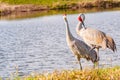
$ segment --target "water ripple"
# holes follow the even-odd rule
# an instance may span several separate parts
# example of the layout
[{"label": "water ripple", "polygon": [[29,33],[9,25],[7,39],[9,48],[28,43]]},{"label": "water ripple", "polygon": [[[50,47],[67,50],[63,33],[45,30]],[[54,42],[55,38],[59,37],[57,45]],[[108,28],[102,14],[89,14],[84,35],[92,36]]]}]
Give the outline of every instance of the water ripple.
[{"label": "water ripple", "polygon": [[[68,69],[79,68],[79,66],[76,62],[76,60],[66,44],[65,26],[61,15],[56,15],[52,16],[48,16],[35,18],[31,19],[11,21],[0,21],[0,76],[2,77],[6,77],[10,76],[10,74],[16,71],[16,67],[17,65],[18,69],[20,75],[28,74],[35,71],[40,72],[47,71],[51,71],[57,69]],[[120,29],[120,11],[112,11],[114,12],[110,12],[92,13],[86,14],[86,19],[85,21],[86,25],[103,31],[110,35],[114,38],[117,45],[117,49],[118,49],[117,53],[113,53],[113,52],[107,49],[106,51],[100,50],[100,65],[106,64],[106,66],[111,66],[120,65],[120,33],[119,35]],[[73,15],[68,15],[69,22],[71,31],[74,36],[77,37],[75,30],[76,25],[78,21],[77,20],[78,13]],[[82,59],[82,65],[85,66],[91,66],[94,65],[90,62],[88,62],[84,59]]]}]

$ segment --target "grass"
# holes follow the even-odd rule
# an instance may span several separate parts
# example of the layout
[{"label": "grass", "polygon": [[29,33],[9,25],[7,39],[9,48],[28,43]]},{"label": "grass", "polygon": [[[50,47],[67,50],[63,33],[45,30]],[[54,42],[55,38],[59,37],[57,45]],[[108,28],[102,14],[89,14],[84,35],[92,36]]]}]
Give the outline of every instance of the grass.
[{"label": "grass", "polygon": [[[1,9],[3,9],[7,15],[7,11],[10,12],[11,10],[11,13],[15,11],[13,10],[17,11],[16,7],[17,8],[20,8],[17,10],[20,11],[25,11],[23,12],[32,11],[47,10],[53,9],[51,10],[58,9],[56,10],[65,9],[72,9],[76,10],[74,9],[85,8],[91,8],[96,7],[101,8],[101,7],[105,8],[105,7],[109,8],[114,7],[120,7],[120,0],[116,0],[119,2],[115,2],[114,0],[0,0],[0,5],[4,5],[3,6],[3,7],[1,6],[0,10]],[[18,6],[14,7],[16,6],[10,6],[13,5],[19,5],[19,7]],[[26,5],[26,4],[30,4],[31,5]],[[9,8],[9,9],[6,8],[10,7]],[[9,7],[4,7],[7,6]],[[24,10],[23,9],[24,7]]]},{"label": "grass", "polygon": [[14,77],[13,80],[120,80],[120,66],[115,66],[117,67],[110,68],[96,69],[92,69],[90,70],[86,69],[82,71],[75,69],[77,70],[69,70],[55,71],[51,73],[45,73],[41,74],[35,73],[31,73],[30,75],[22,77],[18,76]]},{"label": "grass", "polygon": [[75,3],[80,2],[91,1],[95,1],[93,0],[0,0],[0,2],[4,2],[12,4],[37,4],[48,5],[52,4],[65,3]]},{"label": "grass", "polygon": [[[96,6],[96,3],[93,3],[98,0],[0,0],[0,3],[6,3],[14,5],[19,5],[20,4],[24,5],[25,4],[32,4],[39,5],[54,9],[54,8],[58,9],[62,9],[72,6],[78,5],[79,3],[83,3],[81,6],[87,5],[85,6],[92,6],[90,5],[95,6]],[[114,0],[104,0],[107,1],[111,2]],[[103,0],[102,0],[100,1],[105,1]],[[86,3],[88,4],[83,4]],[[117,0],[119,1],[120,1],[120,0]]]},{"label": "grass", "polygon": [[[35,4],[48,5],[61,4],[69,4],[73,3],[86,2],[92,2],[97,0],[0,0],[0,2],[3,2],[11,4]],[[105,0],[108,1],[114,1],[112,0]],[[119,1],[120,1],[120,0],[116,0]]]},{"label": "grass", "polygon": [[[25,4],[32,4],[44,6],[51,8],[57,8],[55,7],[62,8],[67,6],[65,5],[74,5],[80,2],[86,2],[86,0],[5,0],[0,0],[1,3],[6,3],[14,5]],[[88,1],[95,1],[93,0],[87,0]]]}]

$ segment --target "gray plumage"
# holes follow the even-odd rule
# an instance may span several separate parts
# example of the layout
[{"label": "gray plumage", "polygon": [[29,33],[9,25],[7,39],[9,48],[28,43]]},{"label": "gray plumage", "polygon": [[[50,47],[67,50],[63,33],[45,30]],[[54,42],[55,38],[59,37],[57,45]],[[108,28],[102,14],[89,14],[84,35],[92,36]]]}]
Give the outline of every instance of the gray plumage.
[{"label": "gray plumage", "polygon": [[80,14],[78,18],[79,22],[76,28],[76,31],[79,36],[82,37],[86,44],[90,46],[94,49],[95,48],[97,52],[98,55],[99,49],[99,48],[103,48],[104,49],[108,48],[112,50],[114,53],[117,49],[116,48],[115,40],[114,42],[113,38],[101,31],[96,29],[85,27],[84,23],[85,17],[85,15],[84,14]]},{"label": "gray plumage", "polygon": [[91,60],[93,63],[98,62],[97,58],[97,54],[95,50],[90,50],[91,48],[86,44],[82,41],[74,37],[73,36],[70,31],[68,22],[65,14],[63,17],[63,18],[65,22],[66,28],[66,40],[68,45],[72,52],[75,56],[79,62],[80,66],[80,69],[82,69],[82,67],[80,61],[81,58],[84,58],[88,60]]}]

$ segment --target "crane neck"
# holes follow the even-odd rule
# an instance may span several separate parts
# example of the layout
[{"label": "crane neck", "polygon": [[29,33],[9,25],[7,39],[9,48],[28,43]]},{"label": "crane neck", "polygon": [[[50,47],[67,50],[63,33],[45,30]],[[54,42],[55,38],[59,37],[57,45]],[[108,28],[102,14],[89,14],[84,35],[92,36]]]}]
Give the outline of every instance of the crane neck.
[{"label": "crane neck", "polygon": [[80,22],[77,24],[76,31],[78,34],[79,32],[83,27],[82,28],[82,23]]},{"label": "crane neck", "polygon": [[67,19],[65,20],[66,28],[66,38],[71,41],[75,40],[74,39],[74,38],[70,31],[69,26]]}]

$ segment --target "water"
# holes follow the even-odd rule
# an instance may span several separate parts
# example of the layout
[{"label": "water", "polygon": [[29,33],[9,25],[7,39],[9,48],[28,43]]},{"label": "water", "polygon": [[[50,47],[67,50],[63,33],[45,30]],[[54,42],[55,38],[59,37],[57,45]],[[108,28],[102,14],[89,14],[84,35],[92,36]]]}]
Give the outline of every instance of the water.
[{"label": "water", "polygon": [[[46,71],[50,72],[56,69],[58,70],[67,69],[72,69],[79,68],[79,66],[76,62],[76,60],[74,56],[69,49],[66,43],[65,28],[64,22],[62,17],[62,13],[57,15],[45,16],[29,18],[20,19],[8,20],[2,19],[4,20],[0,20],[0,76],[3,77],[9,77],[13,72],[18,71],[20,75],[29,74],[32,72],[38,72],[40,73]],[[120,33],[119,35],[120,29],[120,11],[118,10],[116,11],[106,11],[100,12],[86,13],[86,18],[85,22],[86,26],[89,26],[103,31],[108,34],[112,36],[116,43],[117,47],[117,52],[115,53],[108,49],[104,51],[100,49],[100,65],[109,66],[109,67],[113,66],[120,65]],[[71,32],[74,36],[78,38],[75,31],[76,24],[78,23],[77,17],[80,13],[74,13],[76,14],[71,14],[67,15],[69,23],[71,31]],[[87,62],[86,60],[82,59],[82,64],[84,67],[87,66],[93,66],[92,62]]]}]

